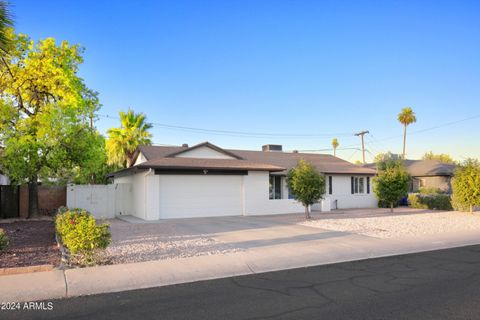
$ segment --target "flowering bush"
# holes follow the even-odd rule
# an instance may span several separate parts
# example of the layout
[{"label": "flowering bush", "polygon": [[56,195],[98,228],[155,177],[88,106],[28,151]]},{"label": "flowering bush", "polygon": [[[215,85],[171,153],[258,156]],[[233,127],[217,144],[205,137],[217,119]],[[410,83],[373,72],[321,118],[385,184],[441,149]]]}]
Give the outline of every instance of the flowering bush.
[{"label": "flowering bush", "polygon": [[81,209],[71,209],[57,215],[55,221],[56,232],[63,245],[70,251],[72,263],[77,263],[83,265],[96,264],[96,257],[98,252],[106,248],[111,243],[111,237],[108,224],[97,224],[94,217],[88,211]]}]

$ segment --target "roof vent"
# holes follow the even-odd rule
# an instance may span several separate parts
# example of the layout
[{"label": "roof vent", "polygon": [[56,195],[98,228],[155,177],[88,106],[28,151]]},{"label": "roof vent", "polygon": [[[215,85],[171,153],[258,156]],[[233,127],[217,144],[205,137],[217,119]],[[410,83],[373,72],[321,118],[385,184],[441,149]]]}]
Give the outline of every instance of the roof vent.
[{"label": "roof vent", "polygon": [[262,151],[267,152],[273,152],[271,151],[281,152],[282,150],[282,145],[268,144],[262,146]]},{"label": "roof vent", "polygon": [[293,150],[293,153],[298,153],[300,151],[296,150]]},{"label": "roof vent", "polygon": [[186,143],[182,144],[182,147],[188,148],[190,146]]}]

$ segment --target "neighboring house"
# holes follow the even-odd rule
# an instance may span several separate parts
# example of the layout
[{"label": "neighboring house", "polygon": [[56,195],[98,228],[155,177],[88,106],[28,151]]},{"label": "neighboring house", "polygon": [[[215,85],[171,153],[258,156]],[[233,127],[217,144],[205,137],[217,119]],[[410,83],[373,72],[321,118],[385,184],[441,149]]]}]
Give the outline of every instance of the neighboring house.
[{"label": "neighboring house", "polygon": [[[404,160],[404,165],[407,171],[412,177],[412,181],[409,192],[418,192],[422,187],[433,188],[437,188],[446,193],[451,193],[451,178],[453,177],[456,166],[453,164],[449,164],[443,163],[437,160]],[[368,164],[363,167],[375,168],[375,164]]]},{"label": "neighboring house", "polygon": [[376,207],[377,203],[372,191],[371,182],[376,170],[359,167],[330,155],[282,152],[280,145],[265,145],[262,151],[226,150],[207,142],[190,147],[184,145],[180,147],[148,146],[140,146],[134,156],[133,166],[108,175],[113,179],[115,184],[129,184],[131,188],[131,205],[129,209],[122,212],[147,220],[188,217],[276,214],[303,212],[304,208],[293,197],[289,191],[285,180],[287,171],[296,165],[301,158],[313,164],[326,178],[326,199],[323,203],[313,206],[313,210],[336,208],[349,208]]}]

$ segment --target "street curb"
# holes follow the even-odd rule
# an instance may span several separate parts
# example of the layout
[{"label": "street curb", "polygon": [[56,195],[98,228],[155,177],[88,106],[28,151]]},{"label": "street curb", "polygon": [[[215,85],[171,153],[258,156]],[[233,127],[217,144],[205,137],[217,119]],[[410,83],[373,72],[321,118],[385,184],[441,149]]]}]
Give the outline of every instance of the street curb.
[{"label": "street curb", "polygon": [[20,267],[4,268],[0,268],[0,276],[12,275],[28,273],[40,272],[51,271],[55,269],[54,265],[48,264],[46,265],[40,265],[32,266]]}]

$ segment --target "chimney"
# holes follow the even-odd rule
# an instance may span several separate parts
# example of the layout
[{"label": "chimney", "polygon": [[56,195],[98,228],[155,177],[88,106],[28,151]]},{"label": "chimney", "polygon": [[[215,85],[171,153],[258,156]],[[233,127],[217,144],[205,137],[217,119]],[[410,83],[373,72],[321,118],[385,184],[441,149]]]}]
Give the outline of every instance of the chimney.
[{"label": "chimney", "polygon": [[185,143],[181,145],[183,146],[182,147],[188,148],[189,145],[186,143]]},{"label": "chimney", "polygon": [[262,151],[266,152],[270,152],[274,151],[275,152],[281,152],[282,150],[282,145],[268,144],[262,146]]}]

